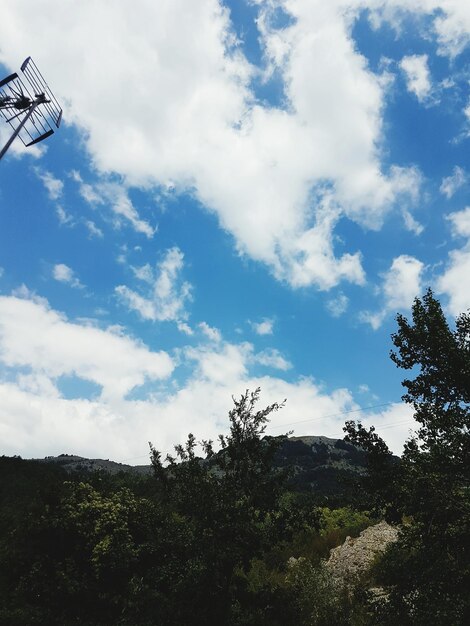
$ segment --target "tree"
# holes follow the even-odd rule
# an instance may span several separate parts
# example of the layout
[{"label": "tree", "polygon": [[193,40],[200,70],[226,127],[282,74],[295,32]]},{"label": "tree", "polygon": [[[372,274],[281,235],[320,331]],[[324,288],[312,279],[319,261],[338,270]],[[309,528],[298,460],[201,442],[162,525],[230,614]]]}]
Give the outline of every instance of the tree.
[{"label": "tree", "polygon": [[[406,442],[400,465],[384,481],[382,489],[382,504],[392,501],[394,510],[407,519],[402,529],[399,542],[390,549],[380,568],[382,579],[392,587],[390,599],[381,623],[426,624],[459,625],[470,621],[470,549],[468,538],[470,517],[470,313],[463,313],[456,319],[454,331],[450,328],[439,302],[429,289],[422,298],[414,301],[411,324],[403,315],[397,315],[398,331],[391,336],[396,350],[391,352],[391,357],[398,367],[411,371],[415,375],[402,382],[406,390],[403,400],[413,406],[419,427],[414,435]],[[379,468],[384,466],[388,453],[386,446],[373,430],[368,431],[350,421],[345,428],[349,440],[377,453],[376,463]]]},{"label": "tree", "polygon": [[123,625],[148,623],[137,618],[135,607],[137,601],[146,608],[142,587],[151,587],[155,580],[147,581],[152,572],[145,564],[149,550],[156,551],[155,542],[149,546],[153,528],[159,523],[164,526],[150,502],[134,496],[129,489],[122,489],[106,497],[87,483],[64,482],[59,493],[59,498],[52,502],[41,501],[33,515],[27,515],[12,528],[0,542],[0,560],[1,564],[0,587],[3,602],[0,611],[0,624],[86,624],[100,626],[111,623]]},{"label": "tree", "polygon": [[[252,559],[260,556],[271,543],[280,539],[286,527],[279,512],[279,501],[283,487],[282,475],[273,471],[273,457],[283,438],[263,437],[271,413],[280,409],[284,403],[274,403],[259,411],[254,410],[260,394],[260,388],[251,393],[247,390],[239,399],[233,398],[234,406],[229,413],[230,429],[228,436],[219,436],[221,450],[215,453],[212,441],[201,441],[205,459],[196,456],[197,441],[193,434],[189,434],[186,444],[175,446],[175,456],[167,455],[165,467],[159,452],[151,445],[151,459],[155,476],[161,488],[161,504],[169,514],[181,516],[195,541],[187,552],[180,576],[186,581],[182,587],[184,595],[174,599],[173,605],[180,614],[173,616],[177,623],[227,623],[236,586],[241,580],[237,572],[246,569]],[[200,611],[195,615],[194,606],[197,601]]]},{"label": "tree", "polygon": [[402,315],[397,316],[399,331],[391,336],[398,352],[391,351],[391,357],[398,367],[408,370],[418,367],[420,371],[413,380],[407,379],[402,382],[407,391],[402,399],[414,406],[416,420],[421,426],[417,433],[416,444],[420,450],[432,456],[434,461],[439,463],[439,468],[445,471],[452,468],[452,473],[461,476],[463,472],[468,478],[470,446],[469,436],[470,418],[470,313],[464,313],[457,317],[454,332],[450,329],[440,304],[429,288],[422,300],[416,299],[413,306],[413,325]]}]

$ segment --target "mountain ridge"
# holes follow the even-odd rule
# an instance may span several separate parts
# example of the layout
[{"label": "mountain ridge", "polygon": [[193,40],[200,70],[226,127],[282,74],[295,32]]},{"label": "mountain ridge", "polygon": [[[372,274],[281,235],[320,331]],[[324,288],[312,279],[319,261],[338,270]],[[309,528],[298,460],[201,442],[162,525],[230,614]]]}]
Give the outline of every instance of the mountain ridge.
[{"label": "mountain ridge", "polygon": [[[351,491],[356,480],[367,472],[367,456],[365,451],[352,444],[339,439],[316,435],[306,435],[286,438],[282,440],[273,460],[273,467],[288,470],[290,484],[297,490],[307,492],[314,492],[329,499],[344,498],[347,493]],[[106,459],[93,459],[71,454],[62,454],[33,460],[43,463],[50,463],[61,466],[67,473],[78,472],[104,472],[114,475],[122,472],[135,475],[148,476],[153,472],[151,464],[134,466]]]}]

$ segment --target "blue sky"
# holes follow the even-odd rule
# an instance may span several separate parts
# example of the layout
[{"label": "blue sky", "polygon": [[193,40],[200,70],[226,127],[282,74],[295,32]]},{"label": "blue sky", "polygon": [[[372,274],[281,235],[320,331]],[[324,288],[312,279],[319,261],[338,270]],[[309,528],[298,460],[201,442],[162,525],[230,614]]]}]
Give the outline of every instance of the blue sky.
[{"label": "blue sky", "polygon": [[[444,0],[248,0],[244,1],[188,0],[75,2],[72,8],[59,0],[3,2],[0,29],[0,67],[2,76],[17,70],[26,56],[32,55],[64,108],[63,126],[46,142],[27,151],[17,142],[0,164],[0,453],[32,457],[65,452],[139,463],[146,460],[148,440],[166,452],[190,432],[205,438],[224,431],[232,396],[261,385],[263,404],[287,398],[287,406],[274,416],[269,432],[339,436],[346,416],[373,423],[397,452],[414,423],[409,409],[400,403],[402,375],[388,358],[396,312],[408,313],[413,299],[431,285],[451,318],[470,307],[470,45],[470,7],[466,1]],[[5,143],[9,130],[2,121],[0,140]]]}]

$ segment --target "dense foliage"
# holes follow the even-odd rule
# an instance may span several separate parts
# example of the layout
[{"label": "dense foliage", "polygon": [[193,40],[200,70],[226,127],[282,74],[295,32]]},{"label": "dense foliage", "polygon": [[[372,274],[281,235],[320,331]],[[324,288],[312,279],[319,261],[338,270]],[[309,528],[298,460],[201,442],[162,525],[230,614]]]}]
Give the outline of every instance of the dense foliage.
[{"label": "dense foliage", "polygon": [[[256,411],[259,390],[236,399],[229,414],[230,434],[220,437],[220,451],[215,451],[211,441],[202,441],[203,457],[197,456],[198,444],[193,435],[164,460],[151,444],[152,475],[66,472],[58,465],[0,457],[0,624],[11,626],[145,626],[194,625],[324,626],[423,625],[459,626],[470,622],[468,590],[470,586],[468,530],[470,526],[469,479],[470,316],[460,315],[454,331],[450,329],[438,303],[430,291],[413,306],[413,323],[398,315],[392,360],[415,376],[405,381],[405,401],[413,405],[420,429],[408,442],[399,462],[373,428],[347,421],[347,436],[334,453],[350,455],[353,470],[331,475],[344,482],[331,491],[332,497],[316,492],[308,469],[296,483],[289,471],[289,459],[305,458],[310,468],[309,449],[327,457],[327,448],[320,440],[310,448],[303,442],[263,436],[270,414],[283,406],[277,403]],[[399,540],[353,590],[339,586],[323,563],[329,550],[384,517],[401,528]],[[369,466],[365,475],[353,469],[359,467],[365,457]],[[376,596],[369,589],[379,584],[383,590]]]},{"label": "dense foliage", "polygon": [[[197,443],[193,435],[162,463],[159,452],[150,446],[154,476],[110,475],[100,472],[67,475],[59,466],[18,459],[0,458],[1,491],[0,538],[0,624],[37,625],[136,626],[182,624],[310,624],[313,615],[319,624],[337,623],[337,615],[345,612],[329,596],[330,581],[319,565],[331,547],[372,523],[368,516],[348,508],[334,511],[316,506],[315,495],[289,488],[285,469],[273,470],[273,459],[283,439],[262,437],[270,414],[283,406],[276,403],[256,412],[255,406],[259,395],[259,389],[235,400],[229,415],[230,435],[220,438],[220,451],[215,452],[211,441],[203,441],[204,459],[196,455]],[[288,566],[290,557],[299,558],[295,565]]]},{"label": "dense foliage", "polygon": [[470,405],[470,313],[464,313],[457,318],[454,331],[450,329],[440,304],[429,289],[422,299],[416,299],[412,311],[412,324],[402,315],[397,315],[398,331],[392,337],[396,351],[391,351],[391,357],[398,367],[411,371],[414,377],[403,381],[406,392],[402,399],[413,406],[415,418],[420,426],[415,435],[407,441],[399,467],[394,467],[387,447],[372,429],[367,430],[360,424],[348,422],[345,429],[349,439],[370,451],[371,467],[370,477],[377,499],[392,519],[404,519],[399,542],[391,548],[377,570],[381,582],[390,587],[390,595],[380,614],[380,624],[413,624],[456,625],[470,622]]}]

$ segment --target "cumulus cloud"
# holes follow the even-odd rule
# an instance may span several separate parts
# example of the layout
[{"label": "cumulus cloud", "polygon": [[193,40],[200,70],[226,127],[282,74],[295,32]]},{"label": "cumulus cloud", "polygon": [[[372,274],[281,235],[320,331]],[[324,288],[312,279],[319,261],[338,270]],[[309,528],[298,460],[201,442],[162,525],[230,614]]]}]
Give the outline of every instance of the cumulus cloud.
[{"label": "cumulus cloud", "polygon": [[359,0],[358,4],[371,7],[370,17],[371,23],[377,27],[381,22],[386,21],[392,25],[399,33],[403,23],[410,15],[427,15],[433,18],[425,24],[426,31],[425,35],[430,38],[437,37],[439,54],[453,58],[460,54],[470,42],[470,11],[468,3],[452,0],[389,0],[365,1]]},{"label": "cumulus cloud", "polygon": [[188,282],[181,279],[181,275],[184,265],[184,255],[179,248],[174,247],[167,250],[164,257],[157,265],[155,271],[148,265],[138,268],[134,268],[134,275],[149,286],[144,296],[124,285],[117,286],[115,290],[122,302],[132,310],[137,311],[143,319],[154,321],[184,321],[187,317],[186,304],[191,298],[192,287]]},{"label": "cumulus cloud", "polygon": [[424,268],[424,264],[416,258],[406,255],[401,255],[394,259],[389,270],[383,276],[383,282],[380,290],[383,301],[383,305],[380,311],[374,313],[368,312],[364,312],[360,315],[362,320],[369,323],[375,331],[379,328],[389,313],[396,312],[409,308],[412,304],[415,297],[419,296],[422,290],[422,275]]},{"label": "cumulus cloud", "polygon": [[292,368],[292,363],[285,359],[277,349],[271,348],[262,351],[254,355],[254,361],[259,364],[268,367],[284,371],[286,371]]},{"label": "cumulus cloud", "polygon": [[[344,412],[358,408],[348,390],[336,389],[328,393],[311,378],[302,378],[290,383],[281,378],[269,376],[255,377],[247,375],[243,366],[233,369],[231,363],[238,350],[227,349],[215,364],[231,375],[225,383],[221,375],[212,380],[213,353],[200,353],[200,359],[205,362],[195,370],[186,384],[175,391],[140,401],[126,400],[112,406],[101,400],[76,399],[67,400],[53,393],[39,392],[41,382],[37,381],[37,387],[10,383],[0,383],[0,439],[3,453],[42,457],[46,455],[66,452],[125,461],[135,464],[148,462],[146,441],[152,441],[161,451],[170,452],[173,444],[183,442],[190,431],[198,437],[216,437],[218,433],[227,431],[227,414],[232,405],[231,398],[258,386],[262,389],[261,406],[288,398],[284,409],[273,415],[267,433],[276,435],[295,428],[295,435],[316,434],[337,437],[343,437]],[[398,403],[381,413],[377,413],[363,420],[367,424],[374,424],[395,452],[399,452],[412,422],[410,409]],[[297,422],[302,415],[302,423]]]},{"label": "cumulus cloud", "polygon": [[360,417],[361,421],[365,427],[375,426],[378,435],[384,439],[391,450],[396,454],[402,455],[403,449],[403,444],[410,436],[417,426],[417,424],[413,417],[414,412],[411,405],[397,402],[378,412],[368,412]]},{"label": "cumulus cloud", "polygon": [[274,326],[274,320],[270,318],[264,318],[259,322],[250,322],[250,324],[255,333],[262,336],[265,335],[269,335],[273,334]]},{"label": "cumulus cloud", "polygon": [[447,218],[450,222],[452,227],[453,236],[470,237],[470,207],[466,207],[464,210],[452,213],[447,216]]},{"label": "cumulus cloud", "polygon": [[430,74],[428,66],[428,56],[424,54],[425,55],[412,55],[404,57],[400,62],[400,66],[406,76],[407,88],[409,92],[413,93],[420,102],[426,101],[430,95],[432,87]]},{"label": "cumulus cloud", "polygon": [[[300,415],[313,418],[313,422],[306,431],[327,435],[341,433],[342,417],[317,420],[318,416],[336,414],[353,406],[351,395],[345,390],[336,390],[329,395],[310,379],[301,379],[292,384],[275,377],[243,377],[216,384],[208,378],[195,374],[183,388],[162,397],[139,401],[124,401],[114,407],[102,401],[81,399],[69,400],[50,394],[39,394],[12,383],[0,383],[0,439],[3,453],[42,457],[49,454],[74,453],[87,456],[125,460],[130,459],[130,463],[148,463],[147,441],[151,441],[161,450],[170,452],[174,443],[183,442],[190,431],[198,437],[211,437],[215,439],[220,432],[226,432],[228,424],[227,414],[232,405],[231,395],[238,396],[247,389],[262,388],[261,406],[288,398],[286,408],[273,416],[270,427],[271,434],[278,434],[288,429],[284,424],[292,421]],[[227,359],[232,354],[228,350]]]},{"label": "cumulus cloud", "polygon": [[470,270],[470,248],[468,245],[461,249],[451,251],[449,255],[449,262],[446,270],[442,276],[438,279],[438,292],[447,294],[449,298],[449,310],[453,315],[457,315],[470,309],[470,298],[469,294],[470,286],[469,282]]},{"label": "cumulus cloud", "polygon": [[164,379],[170,375],[174,366],[171,358],[164,352],[151,352],[148,348],[132,339],[109,331],[68,321],[65,316],[51,309],[43,299],[25,299],[13,296],[0,296],[0,360],[8,368],[30,368],[33,373],[38,373],[54,380],[62,376],[73,375],[101,386],[101,398],[108,400],[118,400],[146,381]]},{"label": "cumulus cloud", "polygon": [[84,287],[80,281],[75,275],[74,271],[68,266],[61,263],[54,265],[52,275],[53,273],[53,278],[59,282],[65,283],[75,288],[82,288]]},{"label": "cumulus cloud", "polygon": [[283,256],[283,264],[276,271],[276,276],[291,283],[295,287],[305,287],[314,284],[323,290],[328,290],[344,280],[361,285],[365,283],[365,274],[362,267],[361,254],[357,252],[353,254],[347,253],[338,258],[334,255],[334,228],[341,215],[339,208],[333,208],[330,198],[324,198],[317,208],[316,224],[304,232],[289,244],[289,252]]},{"label": "cumulus cloud", "polygon": [[449,260],[446,268],[443,274],[438,278],[437,284],[438,292],[446,294],[449,298],[449,311],[455,316],[470,309],[470,206],[461,211],[449,214],[448,219],[450,221],[454,237],[459,238],[464,238],[466,241],[462,248],[453,250],[449,254]]},{"label": "cumulus cloud", "polygon": [[[309,0],[259,0],[259,39],[265,55],[262,68],[253,68],[237,45],[228,10],[218,0],[165,0],[140,3],[138,11],[124,0],[116,0],[112,6],[104,0],[74,5],[72,15],[60,0],[46,0],[35,10],[27,0],[19,0],[5,8],[0,29],[2,44],[0,59],[8,65],[16,64],[13,51],[23,47],[40,52],[42,66],[47,67],[50,82],[67,103],[65,118],[83,130],[84,141],[96,169],[105,180],[92,185],[82,182],[81,193],[90,204],[110,204],[118,221],[124,220],[150,238],[155,228],[138,216],[129,197],[131,186],[189,191],[218,218],[221,227],[232,234],[238,251],[266,264],[277,278],[296,287],[314,285],[327,290],[343,281],[363,284],[364,278],[359,251],[343,249],[337,253],[333,231],[339,219],[351,219],[366,227],[379,228],[385,216],[402,197],[415,195],[417,182],[401,164],[386,168],[381,161],[385,88],[383,76],[373,73],[353,42],[354,19],[364,9],[376,10],[383,5],[375,0],[333,0],[327,3]],[[389,0],[394,7],[428,14],[443,6],[442,21],[433,20],[443,40],[451,41],[450,21],[460,10],[449,1],[425,0],[417,3]],[[262,72],[275,74],[284,84],[283,106],[264,106],[256,97],[252,80]],[[278,27],[271,15],[280,7],[293,18],[287,27]],[[55,16],[37,28],[38,12]],[[122,185],[105,178],[110,172],[122,176]],[[62,63],[55,63],[57,46],[63,51]],[[455,37],[460,23],[453,20]]]},{"label": "cumulus cloud", "polygon": [[[250,343],[233,344],[225,341],[202,323],[199,328],[208,341],[182,350],[178,358],[188,369],[190,376],[182,383],[170,378],[175,362],[164,352],[154,352],[127,336],[123,328],[104,330],[70,321],[49,307],[42,298],[0,297],[0,361],[9,373],[9,380],[0,382],[0,429],[1,453],[40,457],[65,452],[146,463],[146,442],[150,440],[161,450],[170,451],[172,444],[182,442],[190,431],[201,437],[213,437],[227,430],[227,413],[231,406],[232,393],[237,396],[248,389],[262,388],[262,405],[288,398],[285,409],[273,415],[269,428],[271,435],[285,432],[301,415],[303,424],[295,426],[296,434],[319,434],[341,437],[345,411],[357,410],[352,394],[346,389],[327,390],[312,378],[298,378],[291,383],[276,375],[255,376],[252,369],[262,365],[283,372],[291,365],[275,348],[257,353]],[[64,398],[60,392],[60,379],[64,376],[74,376],[101,386],[102,392],[99,397]],[[139,400],[129,398],[129,392],[147,381],[156,383],[158,387],[148,388]],[[379,427],[385,420],[378,414],[375,424]],[[165,381],[165,387],[158,386],[159,381]]]},{"label": "cumulus cloud", "polygon": [[461,187],[466,183],[467,179],[466,173],[464,169],[458,166],[455,166],[451,175],[447,177],[443,178],[440,188],[440,192],[448,198],[450,199],[460,187]]}]

